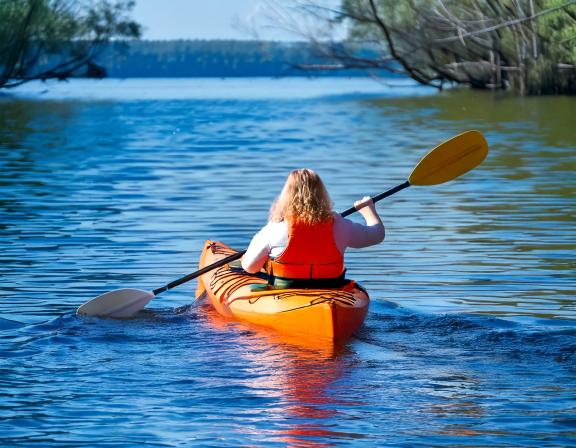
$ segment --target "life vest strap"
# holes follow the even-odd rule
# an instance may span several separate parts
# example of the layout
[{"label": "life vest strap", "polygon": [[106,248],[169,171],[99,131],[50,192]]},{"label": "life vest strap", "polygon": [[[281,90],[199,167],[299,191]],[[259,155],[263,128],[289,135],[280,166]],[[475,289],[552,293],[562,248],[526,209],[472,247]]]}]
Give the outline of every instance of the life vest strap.
[{"label": "life vest strap", "polygon": [[339,277],[333,278],[307,278],[299,279],[280,277],[270,274],[268,277],[268,284],[276,288],[289,289],[293,288],[300,289],[329,289],[340,288],[350,281],[345,278],[345,270]]}]

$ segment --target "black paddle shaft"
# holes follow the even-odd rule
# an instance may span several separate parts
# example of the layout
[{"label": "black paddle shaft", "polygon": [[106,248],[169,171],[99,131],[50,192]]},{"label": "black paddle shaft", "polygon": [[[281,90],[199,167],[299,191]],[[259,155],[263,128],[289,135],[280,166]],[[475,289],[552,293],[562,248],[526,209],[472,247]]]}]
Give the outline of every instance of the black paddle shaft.
[{"label": "black paddle shaft", "polygon": [[[408,187],[411,185],[409,181],[405,181],[405,182],[397,186],[377,195],[372,198],[373,202],[375,203],[379,201]],[[341,217],[345,217],[357,211],[356,207],[352,207],[341,213]]]},{"label": "black paddle shaft", "polygon": [[243,256],[246,251],[245,250],[233,254],[218,261],[195,272],[189,274],[166,285],[162,287],[152,291],[155,296],[165,291],[173,288],[196,278],[205,273],[239,259]]},{"label": "black paddle shaft", "polygon": [[[196,278],[203,274],[225,265],[231,262],[240,259],[246,252],[245,250],[233,254],[218,261],[195,272],[191,273],[164,286],[152,291],[155,296],[165,291],[173,288]],[[389,196],[410,186],[410,182],[407,181],[372,198],[373,202],[377,202],[384,198]],[[343,218],[357,211],[356,207],[351,207],[340,214]]]}]

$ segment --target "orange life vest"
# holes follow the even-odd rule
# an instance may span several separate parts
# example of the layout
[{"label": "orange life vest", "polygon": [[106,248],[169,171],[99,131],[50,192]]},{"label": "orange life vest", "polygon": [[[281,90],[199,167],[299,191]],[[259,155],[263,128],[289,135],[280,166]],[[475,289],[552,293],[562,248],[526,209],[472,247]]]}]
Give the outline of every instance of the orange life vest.
[{"label": "orange life vest", "polygon": [[288,244],[282,253],[268,263],[268,272],[271,276],[289,279],[335,279],[343,276],[345,269],[343,255],[338,248],[335,242],[333,232],[334,218],[317,224],[309,224],[296,220],[288,222]]}]

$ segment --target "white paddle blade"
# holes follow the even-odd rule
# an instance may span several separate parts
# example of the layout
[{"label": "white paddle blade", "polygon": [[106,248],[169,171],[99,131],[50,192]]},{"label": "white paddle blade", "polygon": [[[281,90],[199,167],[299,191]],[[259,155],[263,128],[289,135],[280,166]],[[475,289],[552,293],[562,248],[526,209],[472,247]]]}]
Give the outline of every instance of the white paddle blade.
[{"label": "white paddle blade", "polygon": [[77,314],[81,315],[118,318],[126,318],[131,317],[146,306],[155,296],[152,292],[135,289],[118,289],[101,295],[85,303],[77,309]]}]

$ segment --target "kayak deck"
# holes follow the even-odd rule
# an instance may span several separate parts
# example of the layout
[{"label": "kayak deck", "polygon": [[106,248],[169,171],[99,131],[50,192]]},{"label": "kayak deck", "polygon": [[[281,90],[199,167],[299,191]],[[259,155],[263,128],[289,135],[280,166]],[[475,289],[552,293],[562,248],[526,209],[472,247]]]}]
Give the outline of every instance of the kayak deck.
[{"label": "kayak deck", "polygon": [[[214,308],[220,315],[230,318],[272,328],[282,332],[292,333],[338,341],[347,340],[362,324],[368,311],[369,297],[365,290],[353,280],[349,282],[341,289],[276,289],[268,287],[265,273],[250,274],[235,266],[228,264],[205,274],[199,278],[197,296],[205,294]],[[206,241],[200,260],[200,269],[237,252],[222,243]]]}]

